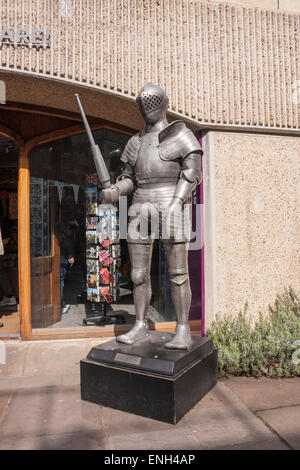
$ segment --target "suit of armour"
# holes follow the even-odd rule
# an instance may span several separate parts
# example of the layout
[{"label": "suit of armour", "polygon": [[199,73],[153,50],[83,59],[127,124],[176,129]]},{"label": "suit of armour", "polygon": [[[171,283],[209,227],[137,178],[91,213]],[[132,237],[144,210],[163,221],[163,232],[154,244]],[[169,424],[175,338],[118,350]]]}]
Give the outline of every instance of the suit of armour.
[{"label": "suit of armour", "polygon": [[131,276],[134,286],[134,301],[137,321],[129,333],[117,337],[118,341],[129,345],[148,336],[149,332],[146,320],[146,315],[152,295],[150,273],[153,244],[156,238],[161,238],[166,252],[170,277],[172,284],[172,299],[174,304],[177,322],[176,333],[173,339],[164,346],[170,349],[187,349],[191,338],[188,322],[191,296],[188,268],[188,246],[190,231],[190,218],[186,201],[201,179],[200,164],[201,148],[193,133],[188,129],[182,121],[176,121],[170,124],[166,119],[168,97],[162,89],[152,84],[147,84],[138,95],[137,101],[140,111],[146,122],[146,128],[131,138],[127,144],[121,158],[125,168],[114,186],[103,191],[106,202],[114,202],[121,195],[133,194],[132,204],[129,210],[129,222],[127,239],[131,265]]}]

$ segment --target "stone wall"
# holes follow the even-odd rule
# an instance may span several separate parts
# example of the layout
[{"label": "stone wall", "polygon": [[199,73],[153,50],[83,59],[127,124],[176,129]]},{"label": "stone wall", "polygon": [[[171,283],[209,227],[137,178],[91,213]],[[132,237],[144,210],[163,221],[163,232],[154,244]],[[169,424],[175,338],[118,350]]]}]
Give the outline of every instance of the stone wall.
[{"label": "stone wall", "polygon": [[[21,0],[2,0],[0,6],[0,31],[6,30],[5,41],[0,50],[0,70],[51,78],[80,85],[133,100],[141,86],[149,80],[164,87],[170,96],[170,110],[174,115],[186,118],[206,128],[269,128],[292,132],[299,132],[299,92],[300,69],[299,13],[269,10],[232,4],[194,0]],[[30,30],[34,28],[50,34],[50,46],[36,47],[30,42],[26,45],[16,44],[20,28]]]},{"label": "stone wall", "polygon": [[[230,0],[230,3],[243,5],[244,6],[256,7],[272,9],[277,9],[289,11],[294,11],[299,12],[300,10],[300,4],[298,0]],[[227,1],[225,0],[218,0],[221,1]]]},{"label": "stone wall", "polygon": [[276,293],[284,287],[291,285],[300,293],[300,242],[299,238],[300,228],[299,210],[300,204],[300,166],[299,162],[300,148],[300,139],[292,137],[225,133],[215,133],[210,134],[210,156],[212,163],[210,187],[205,186],[205,196],[209,204],[209,198],[215,200],[215,209],[209,205],[206,208],[206,218],[213,218],[214,231],[210,231],[206,227],[205,256],[208,251],[207,263],[213,263],[206,274],[215,276],[214,284],[207,278],[207,314],[209,322],[217,311],[237,314],[248,300],[250,314],[256,317],[260,309],[266,311],[268,304],[274,301]]}]

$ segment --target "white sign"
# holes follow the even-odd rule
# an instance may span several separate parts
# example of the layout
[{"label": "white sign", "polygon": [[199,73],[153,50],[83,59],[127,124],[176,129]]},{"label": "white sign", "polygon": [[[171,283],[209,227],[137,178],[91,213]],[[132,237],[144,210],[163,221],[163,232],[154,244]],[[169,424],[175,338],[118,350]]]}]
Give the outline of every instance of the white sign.
[{"label": "white sign", "polygon": [[5,82],[1,80],[0,83],[0,104],[6,104],[6,86]]}]

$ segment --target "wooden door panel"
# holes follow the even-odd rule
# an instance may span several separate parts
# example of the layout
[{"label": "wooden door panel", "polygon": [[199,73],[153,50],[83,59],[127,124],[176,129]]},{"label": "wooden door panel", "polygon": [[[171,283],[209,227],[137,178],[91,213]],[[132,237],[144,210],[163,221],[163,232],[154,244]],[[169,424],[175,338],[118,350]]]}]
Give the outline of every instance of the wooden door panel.
[{"label": "wooden door panel", "polygon": [[60,209],[58,195],[56,188],[52,188],[51,193],[51,244],[52,262],[50,278],[50,292],[51,300],[53,307],[53,323],[60,321],[61,317],[61,298],[60,275],[60,242],[59,231],[60,213]]},{"label": "wooden door panel", "polygon": [[59,210],[58,197],[56,188],[50,188],[49,197],[50,195],[50,224],[51,254],[47,256],[33,258],[31,263],[32,301],[32,308],[31,315],[33,328],[45,328],[57,322],[61,319],[60,279],[60,248],[58,232]]},{"label": "wooden door panel", "polygon": [[32,281],[32,328],[42,328],[50,325],[53,323],[52,314],[52,309],[50,291],[50,277],[52,265],[51,257],[42,257],[38,258],[33,258],[32,263],[32,273],[31,277]]}]

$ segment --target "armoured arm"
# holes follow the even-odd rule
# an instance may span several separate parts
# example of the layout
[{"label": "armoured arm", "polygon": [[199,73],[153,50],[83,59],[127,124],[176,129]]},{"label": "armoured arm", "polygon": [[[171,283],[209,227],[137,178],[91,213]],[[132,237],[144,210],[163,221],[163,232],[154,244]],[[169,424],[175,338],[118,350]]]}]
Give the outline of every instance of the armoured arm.
[{"label": "armoured arm", "polygon": [[181,169],[180,178],[177,184],[172,205],[173,204],[183,204],[196,186],[201,181],[200,158],[203,152],[198,141],[192,131],[181,121],[174,121],[174,122],[162,130],[159,135],[160,149],[160,156],[162,160],[173,160],[179,157],[181,158]]},{"label": "armoured arm", "polygon": [[117,181],[115,185],[119,190],[120,191],[120,195],[129,195],[134,191],[135,185],[134,176],[134,172],[132,166],[128,163],[126,163],[121,174],[117,179]]},{"label": "armoured arm", "polygon": [[195,188],[201,181],[202,177],[200,167],[200,161],[201,153],[192,153],[183,159],[181,174],[175,190],[174,198],[180,199],[183,202],[185,202]]},{"label": "armoured arm", "polygon": [[192,192],[195,188],[201,181],[200,160],[200,156],[202,152],[201,150],[199,153],[195,152],[190,154],[184,158],[181,171],[180,178],[177,184],[173,198],[171,203],[169,209],[167,217],[167,223],[169,227],[169,233],[171,237],[174,236],[175,227],[179,226],[178,225],[178,221],[182,221],[182,211],[183,205]]},{"label": "armoured arm", "polygon": [[106,203],[113,203],[117,201],[121,195],[129,195],[133,192],[135,187],[133,170],[131,165],[127,163],[124,168],[122,173],[117,179],[116,183],[109,188],[103,190],[103,198]]}]

